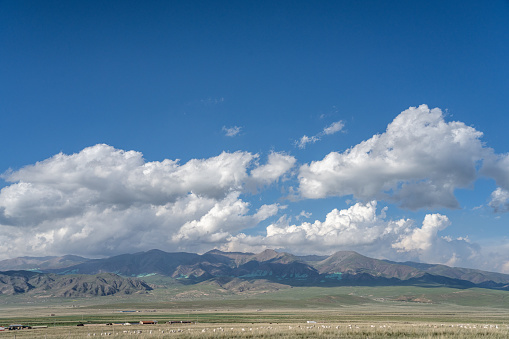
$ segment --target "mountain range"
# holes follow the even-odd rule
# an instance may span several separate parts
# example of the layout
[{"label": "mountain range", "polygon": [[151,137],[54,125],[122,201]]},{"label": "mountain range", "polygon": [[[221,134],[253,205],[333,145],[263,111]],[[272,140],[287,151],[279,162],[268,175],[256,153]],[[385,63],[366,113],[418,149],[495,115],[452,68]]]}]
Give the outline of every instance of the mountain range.
[{"label": "mountain range", "polygon": [[[0,270],[28,270],[32,272],[18,273],[17,281],[24,280],[27,285],[32,284],[33,289],[10,285],[14,272],[0,272],[0,293],[22,293],[39,288],[37,284],[29,283],[37,277],[38,281],[51,281],[53,285],[59,286],[59,295],[66,296],[92,293],[98,295],[121,293],[131,293],[149,290],[149,286],[142,281],[143,277],[154,275],[169,277],[183,283],[192,284],[212,280],[223,282],[233,280],[260,280],[293,286],[318,286],[367,285],[371,286],[396,285],[445,286],[459,288],[479,287],[492,289],[509,290],[509,275],[472,269],[451,267],[445,265],[408,262],[395,262],[370,258],[352,251],[340,251],[328,256],[297,256],[289,253],[266,250],[260,253],[223,252],[216,249],[203,254],[179,252],[170,253],[155,249],[145,252],[120,255],[102,259],[91,259],[75,256],[51,257],[24,257],[0,261]],[[59,285],[70,275],[81,277],[77,280],[87,280],[86,284],[81,286],[97,286],[90,289],[75,287],[67,290]],[[105,284],[105,273],[109,273],[109,279],[115,282]],[[50,284],[46,282],[45,289],[51,289]],[[96,277],[93,283],[91,276]]]},{"label": "mountain range", "polygon": [[122,277],[111,273],[103,273],[95,275],[60,275],[52,273],[43,273],[27,271],[8,271],[6,272],[0,272],[0,295],[8,295],[25,294],[42,296],[61,297],[75,297],[102,296],[120,294],[130,294],[144,292],[152,290],[150,286],[144,282],[138,279],[126,277]]}]

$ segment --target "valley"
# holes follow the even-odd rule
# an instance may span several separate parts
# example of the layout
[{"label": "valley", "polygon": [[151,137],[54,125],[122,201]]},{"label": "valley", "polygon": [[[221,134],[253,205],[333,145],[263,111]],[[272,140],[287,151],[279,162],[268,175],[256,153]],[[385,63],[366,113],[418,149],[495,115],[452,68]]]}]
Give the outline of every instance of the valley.
[{"label": "valley", "polygon": [[[268,250],[259,254],[214,252],[205,254],[171,253],[155,250],[103,259],[86,260],[63,267],[57,258],[45,258],[46,268],[31,267],[30,271],[19,270],[0,272],[0,325],[19,324],[48,327],[44,329],[23,330],[16,333],[17,339],[40,333],[53,338],[80,337],[93,333],[110,333],[113,326],[120,337],[136,328],[137,337],[147,336],[147,330],[161,337],[171,334],[184,338],[228,337],[263,338],[268,336],[284,338],[313,336],[327,338],[339,334],[350,338],[373,337],[439,335],[445,338],[478,336],[500,338],[509,333],[509,305],[508,276],[503,274],[443,266],[411,263],[394,263],[365,257],[355,252],[339,252],[327,257],[300,257]],[[182,332],[169,332],[177,327],[167,321],[192,322],[178,327]],[[138,325],[143,320],[158,321],[156,325]],[[119,325],[104,327],[106,323],[119,324],[129,323],[129,330]],[[249,336],[240,329],[248,327],[256,329]],[[232,328],[228,335],[211,330]],[[47,260],[59,266],[54,269]],[[37,264],[36,259],[30,259],[30,263]],[[75,326],[85,324],[85,329]],[[0,332],[0,338],[8,332]]]}]

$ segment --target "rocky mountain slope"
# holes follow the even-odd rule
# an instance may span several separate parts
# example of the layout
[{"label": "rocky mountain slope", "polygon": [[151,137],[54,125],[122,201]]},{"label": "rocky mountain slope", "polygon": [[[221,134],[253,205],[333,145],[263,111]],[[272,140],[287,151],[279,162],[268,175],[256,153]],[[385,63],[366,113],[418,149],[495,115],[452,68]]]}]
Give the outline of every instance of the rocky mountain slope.
[{"label": "rocky mountain slope", "polygon": [[182,252],[170,253],[158,250],[152,250],[131,254],[125,254],[108,258],[90,260],[60,268],[46,269],[42,272],[56,274],[60,277],[66,277],[70,274],[93,275],[104,273],[114,273],[124,277],[142,277],[154,274],[171,278],[181,282],[191,284],[209,281],[233,281],[242,286],[241,280],[252,281],[259,279],[278,284],[293,286],[384,285],[402,285],[445,286],[461,288],[480,287],[494,289],[509,290],[509,275],[498,273],[437,265],[407,262],[401,263],[375,259],[350,251],[341,251],[328,256],[298,256],[288,253],[269,250],[257,253],[223,252],[215,249],[202,255]]},{"label": "rocky mountain slope", "polygon": [[104,273],[96,275],[67,275],[47,274],[35,272],[23,271],[8,271],[6,272],[0,272],[0,294],[7,295],[12,295],[26,293],[33,295],[40,295],[58,297],[69,297],[102,296],[120,294],[124,294],[143,293],[152,289],[149,285],[138,279],[122,277],[111,273]]}]

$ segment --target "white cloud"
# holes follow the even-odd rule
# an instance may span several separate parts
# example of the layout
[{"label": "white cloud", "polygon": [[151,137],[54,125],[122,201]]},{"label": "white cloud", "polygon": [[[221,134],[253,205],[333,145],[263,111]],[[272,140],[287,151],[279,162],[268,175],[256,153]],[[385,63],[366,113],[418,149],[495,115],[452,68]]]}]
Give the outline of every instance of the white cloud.
[{"label": "white cloud", "polygon": [[338,121],[331,124],[331,125],[325,128],[324,127],[323,134],[326,135],[331,135],[336,133],[340,131],[344,128],[344,122],[342,121]]},{"label": "white cloud", "polygon": [[298,216],[295,218],[298,220],[302,217],[308,219],[312,216],[312,213],[304,211],[303,209]]},{"label": "white cloud", "polygon": [[53,157],[10,174],[6,178],[9,182],[18,182],[1,190],[0,203],[5,218],[15,225],[29,223],[31,218],[35,218],[35,222],[41,218],[59,218],[68,213],[75,214],[82,211],[89,206],[99,206],[106,208],[113,206],[118,209],[126,208],[134,204],[143,203],[158,205],[174,201],[178,198],[191,192],[203,196],[219,199],[232,190],[240,190],[248,177],[247,169],[257,156],[246,152],[224,153],[208,159],[193,159],[183,165],[173,160],[145,163],[140,152],[117,150],[107,145],[98,145],[84,149],[76,154],[70,155],[58,154]]},{"label": "white cloud", "polygon": [[509,212],[509,191],[503,189],[499,187],[491,194],[491,199],[489,203],[490,207],[492,207],[494,211],[499,213],[502,212]]},{"label": "white cloud", "polygon": [[417,228],[413,230],[408,234],[401,237],[399,241],[393,244],[392,247],[405,252],[416,250],[426,251],[433,245],[433,241],[437,239],[437,232],[443,230],[450,225],[449,219],[446,216],[438,214],[425,215],[425,217],[422,228]]},{"label": "white cloud", "polygon": [[233,137],[238,135],[241,131],[242,128],[238,126],[234,126],[230,127],[223,126],[222,131],[226,133],[224,134],[229,137]]},{"label": "white cloud", "polygon": [[[498,255],[483,256],[478,245],[461,238],[455,239],[440,234],[449,224],[447,217],[439,214],[428,214],[420,226],[412,219],[389,220],[386,215],[387,206],[377,213],[377,201],[354,204],[347,209],[330,211],[324,220],[304,221],[312,215],[304,210],[293,220],[303,220],[293,225],[285,215],[267,227],[265,235],[251,236],[243,234],[244,230],[278,214],[285,206],[273,203],[254,209],[242,197],[251,184],[261,187],[275,183],[291,171],[296,162],[295,158],[283,153],[269,153],[266,163],[258,164],[259,155],[246,152],[223,153],[207,159],[194,159],[182,164],[177,160],[146,162],[140,152],[119,150],[107,145],[95,145],[73,155],[58,154],[45,160],[4,175],[5,179],[12,183],[0,190],[0,258],[24,255],[78,254],[86,256],[102,256],[158,248],[168,251],[184,250],[201,252],[216,247],[232,250],[261,250],[267,248],[280,248],[296,253],[318,253],[329,254],[339,250],[355,250],[370,256],[395,260],[412,260],[499,269],[509,260],[502,250]],[[500,189],[499,200],[507,198],[506,193]]]},{"label": "white cloud", "polygon": [[210,210],[198,220],[193,220],[185,223],[172,238],[176,242],[182,247],[183,241],[196,242],[196,241],[214,243],[223,242],[231,235],[230,232],[234,232],[254,226],[260,222],[274,215],[278,212],[278,205],[263,205],[255,215],[247,215],[249,210],[249,204],[239,199],[239,192],[231,193],[231,194],[223,200],[216,202]]},{"label": "white cloud", "polygon": [[295,144],[301,149],[304,149],[308,143],[315,143],[315,142],[320,140],[320,138],[316,136],[309,137],[305,135]]},{"label": "white cloud", "polygon": [[339,196],[352,195],[359,200],[382,199],[397,203],[403,207],[412,209],[444,207],[455,208],[460,207],[454,195],[454,189],[467,187],[473,183],[477,176],[476,166],[487,152],[480,140],[482,133],[460,122],[445,122],[441,110],[436,108],[431,110],[424,104],[417,108],[412,107],[398,115],[383,134],[376,135],[344,152],[331,152],[322,160],[301,166],[299,176],[299,191],[303,198],[321,198],[329,196]]},{"label": "white cloud", "polygon": [[266,185],[276,181],[280,178],[291,169],[293,168],[297,160],[292,156],[283,153],[271,152],[268,157],[268,160],[267,164],[259,166],[251,171],[250,174],[251,178],[257,183],[262,185]]},{"label": "white cloud", "polygon": [[327,135],[331,135],[336,133],[340,131],[344,128],[344,122],[342,121],[337,121],[326,127],[319,133],[313,136],[309,137],[306,135],[300,138],[300,140],[294,143],[301,149],[304,149],[308,143],[314,143],[320,140],[323,136]]},{"label": "white cloud", "polygon": [[498,155],[491,153],[485,158],[481,173],[494,179],[496,183],[499,187],[491,194],[491,199],[489,203],[490,207],[492,207],[494,211],[499,213],[504,212],[509,212],[509,154]]},{"label": "white cloud", "polygon": [[398,234],[404,228],[409,226],[410,221],[406,220],[402,220],[385,222],[381,216],[376,216],[376,209],[377,203],[374,201],[364,204],[358,203],[345,210],[341,210],[335,209],[328,213],[324,221],[304,222],[299,225],[289,225],[287,218],[282,218],[276,223],[268,226],[265,241],[270,244],[280,247],[289,247],[305,249],[310,253],[329,253],[340,247],[345,247],[352,248],[372,244],[382,237],[386,234]]},{"label": "white cloud", "polygon": [[19,255],[77,254],[98,256],[158,248],[172,251],[191,244],[195,250],[211,249],[214,241],[221,242],[233,232],[253,226],[277,213],[280,207],[275,204],[262,206],[251,215],[250,204],[242,200],[241,195],[251,184],[268,185],[279,180],[294,164],[294,157],[272,152],[266,164],[257,165],[258,155],[245,152],[225,153],[206,159],[193,159],[182,165],[176,160],[145,162],[140,152],[119,150],[107,145],[96,145],[71,155],[60,154],[3,176],[11,184],[0,190],[0,240],[4,245],[0,250],[0,257]]},{"label": "white cloud", "polygon": [[[386,208],[382,209],[381,213],[377,214],[377,204],[375,200],[367,203],[358,203],[346,209],[341,210],[335,209],[328,213],[324,221],[304,222],[299,225],[290,224],[288,217],[281,217],[277,223],[272,224],[267,227],[265,236],[249,236],[242,233],[229,238],[229,242],[222,247],[226,250],[239,251],[245,250],[256,251],[268,248],[277,248],[298,254],[305,254],[314,253],[329,254],[341,250],[354,250],[373,257],[401,261],[410,260],[434,263],[451,264],[469,267],[483,267],[487,259],[481,253],[479,245],[472,244],[465,238],[452,239],[446,236],[440,236],[439,232],[445,230],[450,223],[447,217],[439,214],[427,214],[420,228],[415,221],[410,219],[388,220],[385,214]],[[498,264],[494,261],[489,261],[491,267],[496,268]]]},{"label": "white cloud", "polygon": [[484,161],[483,167],[481,171],[484,175],[494,178],[498,186],[499,186],[506,190],[509,190],[509,154],[504,154],[498,155],[491,153],[489,153]]}]

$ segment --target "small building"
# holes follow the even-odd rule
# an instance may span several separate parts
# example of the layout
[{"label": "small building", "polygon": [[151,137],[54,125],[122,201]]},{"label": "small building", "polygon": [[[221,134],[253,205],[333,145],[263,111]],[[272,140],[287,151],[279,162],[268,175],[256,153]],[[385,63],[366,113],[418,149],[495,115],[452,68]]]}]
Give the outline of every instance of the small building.
[{"label": "small building", "polygon": [[31,329],[31,327],[26,325],[18,324],[11,324],[10,326],[9,324],[8,330],[16,330]]}]

